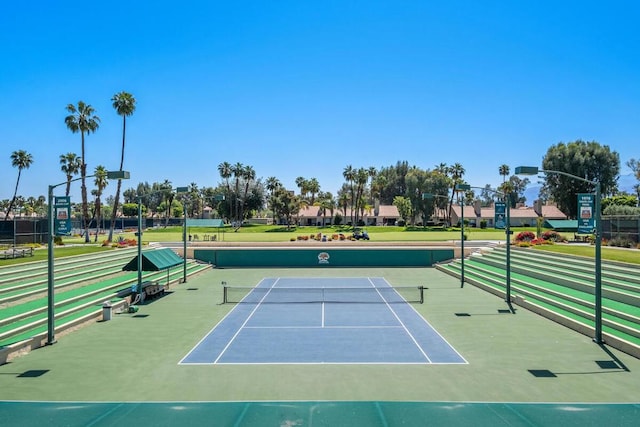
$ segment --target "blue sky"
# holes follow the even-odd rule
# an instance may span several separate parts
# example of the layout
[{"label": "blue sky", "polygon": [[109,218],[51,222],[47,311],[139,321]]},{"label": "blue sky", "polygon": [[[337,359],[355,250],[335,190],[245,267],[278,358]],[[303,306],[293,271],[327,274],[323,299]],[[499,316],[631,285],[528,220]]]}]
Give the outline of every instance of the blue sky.
[{"label": "blue sky", "polygon": [[[132,175],[124,187],[169,180],[175,186],[216,186],[220,181],[216,166],[224,161],[253,166],[258,177],[276,176],[291,190],[296,177],[318,178],[322,190],[336,193],[343,181],[342,172],[345,167],[391,166],[401,159],[427,170],[440,163],[462,163],[470,185],[500,184],[499,165],[539,165],[548,148],[561,141],[594,140],[620,153],[623,174],[631,173],[624,163],[631,158],[640,158],[637,138],[640,133],[640,5],[633,1],[330,1],[194,1],[70,2],[38,0],[6,3],[0,16],[0,163],[0,199],[11,198],[18,170],[11,167],[10,153],[21,148],[32,154],[35,163],[22,174],[19,193],[28,196],[45,195],[48,185],[65,181],[58,162],[60,153],[80,152],[80,136],[65,129],[66,105],[81,100],[92,105],[102,120],[99,130],[86,138],[88,170],[98,165],[118,169],[121,143],[121,119],[111,107],[110,97],[124,89],[137,98],[137,112],[128,120],[125,167]],[[73,201],[80,202],[78,182],[72,190]],[[105,193],[115,192],[115,183]]]}]

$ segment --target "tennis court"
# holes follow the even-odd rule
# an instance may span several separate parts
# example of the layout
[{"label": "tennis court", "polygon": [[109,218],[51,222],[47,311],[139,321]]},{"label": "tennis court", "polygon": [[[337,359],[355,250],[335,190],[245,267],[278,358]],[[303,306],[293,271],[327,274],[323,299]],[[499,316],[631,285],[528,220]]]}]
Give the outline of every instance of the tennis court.
[{"label": "tennis court", "polygon": [[466,363],[465,359],[410,305],[424,300],[422,286],[394,288],[383,278],[356,277],[344,278],[309,278],[280,277],[263,279],[255,288],[236,288],[224,286],[224,302],[235,301],[233,294],[238,291],[242,297],[237,300],[239,304],[198,343],[181,362],[182,364],[341,363],[374,364],[379,363],[405,364]]},{"label": "tennis court", "polygon": [[[271,425],[328,426],[465,425],[510,426],[554,425],[571,426],[636,425],[640,410],[640,359],[593,342],[589,338],[524,309],[511,314],[503,300],[474,286],[460,287],[460,281],[433,268],[365,268],[230,268],[209,270],[171,289],[169,296],[140,307],[139,312],[118,314],[109,321],[92,324],[59,338],[59,342],[17,358],[0,367],[0,418],[18,426],[65,425],[69,426],[158,425]],[[461,354],[468,363],[252,363],[178,364],[216,326],[255,303],[248,302],[229,294],[230,303],[223,304],[222,280],[233,286],[244,284],[253,287],[267,278],[304,278],[308,287],[323,287],[313,280],[355,278],[359,281],[365,276],[383,278],[405,298],[408,306],[419,314]],[[280,310],[271,322],[296,304],[264,301],[259,308]],[[385,303],[359,303],[351,307],[356,310],[380,310]],[[424,304],[419,304],[415,287],[424,284]],[[255,341],[246,352],[256,352],[259,344]],[[307,311],[321,303],[304,302]],[[405,302],[389,303],[394,310]],[[350,316],[351,321],[365,317],[359,314]]]}]

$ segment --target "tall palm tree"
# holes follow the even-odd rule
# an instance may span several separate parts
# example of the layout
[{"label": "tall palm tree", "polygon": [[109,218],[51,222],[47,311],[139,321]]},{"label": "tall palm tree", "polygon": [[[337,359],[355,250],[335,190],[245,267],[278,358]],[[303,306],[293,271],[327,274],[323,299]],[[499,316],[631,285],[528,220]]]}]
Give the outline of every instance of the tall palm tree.
[{"label": "tall palm tree", "polygon": [[244,206],[246,202],[250,184],[256,177],[256,172],[252,166],[247,165],[243,170],[242,177],[245,183],[240,215],[240,221],[244,221]]},{"label": "tall palm tree", "polygon": [[362,168],[358,168],[355,172],[354,179],[356,183],[355,198],[355,205],[352,204],[352,209],[355,210],[355,214],[353,226],[358,226],[359,215],[361,207],[364,203],[364,193],[367,183],[369,179],[369,173],[368,169]]},{"label": "tall palm tree", "polygon": [[[115,109],[118,115],[122,116],[123,121],[122,134],[122,141],[120,165],[119,171],[123,170],[125,146],[126,128],[126,117],[132,115],[136,108],[136,99],[132,94],[122,91],[113,96],[111,99],[113,108]],[[118,179],[111,220],[108,239],[110,241],[112,240],[119,203],[122,180]]]},{"label": "tall palm tree", "polygon": [[451,216],[451,214],[454,196],[456,194],[455,187],[458,184],[462,182],[462,178],[465,172],[466,172],[463,166],[459,163],[455,163],[455,164],[449,167],[448,172],[451,178],[452,192],[450,201],[449,206],[449,219]]},{"label": "tall palm tree", "polygon": [[9,204],[5,217],[6,222],[16,200],[16,198],[20,180],[22,170],[30,167],[33,162],[33,158],[31,154],[28,153],[24,150],[17,150],[12,153],[10,157],[11,157],[12,166],[18,168],[18,174],[15,187],[13,196]]},{"label": "tall palm tree", "polygon": [[244,171],[244,167],[242,163],[238,162],[231,167],[231,171],[234,177],[235,181],[234,187],[235,189],[234,199],[235,211],[235,221],[239,220],[239,209],[238,205],[239,201],[239,180],[243,175]]},{"label": "tall palm tree", "polygon": [[166,215],[165,220],[165,228],[168,227],[169,219],[171,215],[171,209],[175,194],[174,194],[171,182],[165,179],[163,183],[159,185],[161,192],[163,200],[166,204],[165,215]]},{"label": "tall palm tree", "polygon": [[101,197],[104,190],[108,184],[107,175],[107,171],[105,167],[100,165],[95,168],[94,175],[95,175],[94,182],[96,189],[92,190],[92,194],[96,196],[95,201],[94,217],[96,221],[96,229],[95,242],[97,242],[100,229],[101,213]]},{"label": "tall palm tree", "polygon": [[[353,183],[355,179],[355,174],[356,172],[352,166],[353,165],[347,165],[343,171],[343,176],[349,185],[350,187],[350,197],[351,211],[350,213],[352,226],[354,224],[354,220],[353,216],[354,212],[354,188]],[[345,214],[346,216],[346,211]]]},{"label": "tall palm tree", "polygon": [[276,190],[282,186],[281,182],[276,178],[276,177],[272,176],[267,178],[265,183],[265,187],[270,194],[269,201],[271,206],[272,214],[272,221],[275,225],[275,201],[274,194]]},{"label": "tall palm tree", "polygon": [[499,168],[499,173],[503,178],[503,184],[506,180],[507,175],[508,176],[510,172],[510,168],[508,165],[504,164],[502,164]]},{"label": "tall palm tree", "polygon": [[377,175],[377,170],[375,167],[371,166],[366,170],[370,179],[370,194],[371,202],[373,205],[374,201],[374,181]]},{"label": "tall palm tree", "polygon": [[70,152],[59,156],[60,162],[62,172],[65,173],[67,183],[66,184],[66,190],[65,195],[68,197],[70,193],[70,188],[73,177],[79,173],[80,169],[80,158],[74,153]]},{"label": "tall palm tree", "polygon": [[320,185],[317,179],[315,178],[311,178],[311,179],[307,181],[307,191],[311,194],[310,203],[312,206],[315,202],[315,198],[316,194],[320,191]]},{"label": "tall palm tree", "polygon": [[88,202],[87,197],[86,176],[85,135],[95,132],[99,128],[100,118],[95,114],[95,110],[92,106],[81,101],[76,105],[68,104],[66,108],[70,114],[65,119],[65,123],[68,129],[73,133],[81,133],[81,157],[80,161],[81,183],[82,211],[85,234],[85,242],[89,244],[89,236],[88,231],[89,223]]},{"label": "tall palm tree", "polygon": [[[230,197],[230,186],[229,179],[232,175],[232,165],[226,161],[219,164],[218,167],[218,171],[221,177],[225,180],[226,188],[226,194],[225,194],[227,201],[227,207],[232,201]],[[228,214],[227,218],[230,218],[232,215],[231,210]]]},{"label": "tall palm tree", "polygon": [[305,197],[307,192],[308,182],[304,177],[300,176],[295,179],[296,186],[300,189],[300,197],[303,198]]}]

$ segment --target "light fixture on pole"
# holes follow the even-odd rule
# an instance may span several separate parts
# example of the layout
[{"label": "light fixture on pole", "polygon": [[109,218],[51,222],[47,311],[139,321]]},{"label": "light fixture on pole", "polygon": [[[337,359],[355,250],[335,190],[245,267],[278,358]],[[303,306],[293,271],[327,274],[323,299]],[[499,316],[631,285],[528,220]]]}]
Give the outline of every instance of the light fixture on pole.
[{"label": "light fixture on pole", "polygon": [[594,216],[593,214],[595,225],[595,284],[594,288],[595,308],[595,335],[593,341],[599,344],[603,343],[602,334],[602,266],[601,251],[602,235],[601,212],[601,185],[599,181],[587,179],[561,171],[551,170],[544,170],[537,167],[525,166],[520,166],[515,169],[516,175],[537,175],[538,173],[553,174],[557,174],[588,183],[595,186]]},{"label": "light fixture on pole", "polygon": [[[80,176],[79,178],[48,186],[48,216],[47,220],[48,224],[47,257],[48,270],[47,285],[47,338],[46,345],[51,345],[55,343],[55,300],[54,295],[55,291],[54,276],[54,241],[53,237],[55,232],[53,206],[54,208],[54,197],[53,193],[55,188],[82,179]],[[121,179],[129,179],[130,175],[128,171],[106,171],[106,178],[110,180]],[[97,176],[95,174],[84,177],[91,178]]]}]

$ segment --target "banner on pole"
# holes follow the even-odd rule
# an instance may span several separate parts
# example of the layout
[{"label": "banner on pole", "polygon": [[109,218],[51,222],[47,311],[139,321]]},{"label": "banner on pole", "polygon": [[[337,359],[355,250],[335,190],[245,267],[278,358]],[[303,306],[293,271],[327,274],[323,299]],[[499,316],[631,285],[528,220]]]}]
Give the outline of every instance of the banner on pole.
[{"label": "banner on pole", "polygon": [[67,235],[71,234],[71,220],[70,197],[66,196],[62,196],[60,197],[54,197],[54,234],[58,236]]},{"label": "banner on pole", "polygon": [[578,234],[590,234],[594,232],[595,226],[594,210],[595,202],[595,198],[594,194],[582,193],[577,195],[578,199]]},{"label": "banner on pole", "polygon": [[506,229],[506,203],[500,202],[495,202],[494,229]]}]

